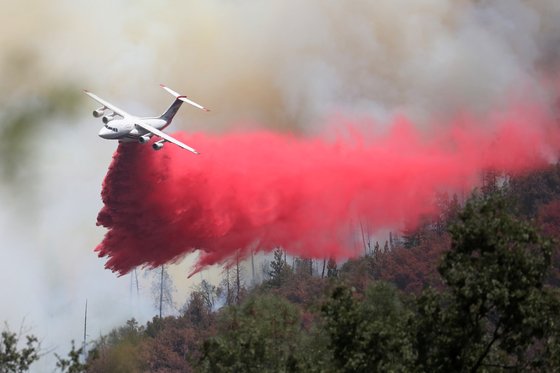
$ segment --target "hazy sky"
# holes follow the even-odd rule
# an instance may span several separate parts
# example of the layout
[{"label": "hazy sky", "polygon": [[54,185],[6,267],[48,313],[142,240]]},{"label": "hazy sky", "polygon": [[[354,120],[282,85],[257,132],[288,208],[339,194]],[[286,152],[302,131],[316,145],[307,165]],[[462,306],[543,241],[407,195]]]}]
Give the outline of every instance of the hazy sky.
[{"label": "hazy sky", "polygon": [[[403,113],[430,129],[431,120],[466,110],[481,115],[506,105],[511,98],[528,97],[546,105],[556,100],[560,43],[560,3],[556,0],[456,0],[379,0],[345,2],[332,0],[287,1],[283,0],[126,1],[7,1],[3,2],[0,17],[0,86],[4,89],[0,101],[0,133],[5,136],[6,119],[39,102],[54,89],[71,89],[79,96],[81,88],[87,88],[128,111],[146,116],[163,111],[171,98],[157,86],[163,82],[213,110],[209,114],[184,107],[171,128],[221,133],[241,128],[263,128],[307,134],[322,134],[334,115],[372,117],[380,127],[393,115]],[[0,269],[1,291],[0,317],[16,329],[23,320],[42,339],[45,349],[60,346],[59,353],[67,351],[70,339],[81,339],[84,299],[89,299],[91,338],[134,315],[144,320],[152,314],[151,302],[144,295],[132,312],[129,277],[117,279],[92,251],[105,232],[94,224],[101,205],[101,184],[116,144],[97,138],[100,123],[90,116],[96,105],[84,96],[73,114],[63,111],[22,123],[33,130],[25,132],[23,144],[14,151],[18,179],[4,179],[0,184]],[[21,141],[11,131],[7,142]],[[178,280],[183,272],[176,269]]]}]

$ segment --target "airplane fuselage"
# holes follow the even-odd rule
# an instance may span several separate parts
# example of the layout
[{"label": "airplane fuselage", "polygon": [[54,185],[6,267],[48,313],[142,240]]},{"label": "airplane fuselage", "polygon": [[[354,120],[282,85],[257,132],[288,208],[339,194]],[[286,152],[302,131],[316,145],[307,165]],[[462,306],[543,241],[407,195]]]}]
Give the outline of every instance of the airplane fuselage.
[{"label": "airplane fuselage", "polygon": [[153,135],[148,131],[136,125],[136,123],[140,123],[147,124],[159,130],[165,129],[170,123],[163,119],[157,118],[128,118],[124,119],[114,119],[109,121],[100,129],[99,134],[100,137],[106,139],[118,140],[121,142],[144,142],[150,139]]}]

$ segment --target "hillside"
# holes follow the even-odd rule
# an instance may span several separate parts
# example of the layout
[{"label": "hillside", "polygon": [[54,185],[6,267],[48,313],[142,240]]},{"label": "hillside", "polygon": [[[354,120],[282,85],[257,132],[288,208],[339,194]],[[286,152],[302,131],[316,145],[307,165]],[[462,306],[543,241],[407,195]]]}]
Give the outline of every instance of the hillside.
[{"label": "hillside", "polygon": [[180,315],[154,319],[143,326],[132,320],[95,341],[88,354],[87,372],[137,371],[166,372],[206,371],[211,372],[258,372],[297,371],[308,372],[369,371],[491,371],[498,370],[549,371],[558,369],[560,297],[558,293],[558,248],[553,238],[559,236],[560,204],[560,169],[557,165],[527,176],[505,179],[488,173],[483,187],[462,205],[455,196],[438,197],[442,213],[436,218],[426,219],[420,227],[407,231],[385,243],[366,243],[365,255],[340,265],[327,258],[319,263],[320,273],[314,272],[312,260],[301,258],[288,264],[281,249],[277,249],[269,268],[269,279],[249,289],[235,282],[235,266],[230,271],[232,275],[220,288],[204,283],[190,295]]}]

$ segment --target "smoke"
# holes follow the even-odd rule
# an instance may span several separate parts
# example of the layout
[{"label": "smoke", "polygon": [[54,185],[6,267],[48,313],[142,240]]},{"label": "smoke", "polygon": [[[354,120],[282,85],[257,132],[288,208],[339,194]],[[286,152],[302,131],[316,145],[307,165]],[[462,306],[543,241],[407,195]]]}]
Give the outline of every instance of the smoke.
[{"label": "smoke", "polygon": [[[110,229],[97,249],[100,256],[108,256],[106,267],[122,274],[139,265],[154,267],[177,259],[196,250],[203,251],[194,272],[213,264],[225,262],[239,252],[246,256],[253,247],[265,251],[281,246],[294,255],[319,258],[330,257],[341,258],[357,255],[349,239],[352,234],[351,220],[361,219],[377,230],[400,225],[404,221],[412,225],[423,215],[434,213],[434,192],[439,191],[465,191],[477,183],[481,170],[495,169],[513,174],[546,164],[559,149],[560,133],[554,122],[538,109],[521,106],[479,123],[464,115],[441,132],[426,138],[405,118],[396,119],[388,132],[367,138],[356,130],[331,142],[319,137],[301,138],[264,131],[213,136],[198,134],[188,137],[183,133],[175,134],[181,139],[196,146],[203,153],[199,158],[171,145],[159,152],[153,152],[150,147],[137,144],[120,144],[104,183],[102,195],[105,206],[98,215],[98,223]],[[349,122],[340,125],[352,127]]]},{"label": "smoke", "polygon": [[261,1],[247,0],[210,0],[202,2],[162,2],[132,6],[126,1],[104,3],[35,1],[34,13],[14,2],[0,17],[6,30],[0,37],[5,52],[31,47],[44,69],[40,83],[31,75],[23,82],[28,87],[73,76],[85,86],[123,105],[133,102],[154,102],[154,108],[164,106],[166,97],[158,92],[157,84],[163,82],[212,108],[212,117],[193,112],[189,114],[196,128],[218,132],[230,129],[236,123],[254,123],[271,128],[310,133],[320,132],[332,112],[372,116],[386,121],[396,110],[421,123],[428,122],[434,115],[449,114],[465,109],[481,114],[491,112],[506,101],[513,90],[530,91],[548,101],[550,90],[541,83],[558,70],[558,49],[560,37],[560,7],[556,0],[497,0],[491,1],[399,0],[357,1],[350,5],[335,1],[312,0],[301,2],[274,0]]}]

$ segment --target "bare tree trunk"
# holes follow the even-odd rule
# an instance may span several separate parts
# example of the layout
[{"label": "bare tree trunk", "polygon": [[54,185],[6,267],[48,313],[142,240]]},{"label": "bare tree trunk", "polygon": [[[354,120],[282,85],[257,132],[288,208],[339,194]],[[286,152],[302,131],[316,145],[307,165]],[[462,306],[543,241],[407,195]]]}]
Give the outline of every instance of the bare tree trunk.
[{"label": "bare tree trunk", "polygon": [[360,219],[360,226],[362,239],[364,251],[364,254],[367,255],[367,247],[365,238],[363,225]]},{"label": "bare tree trunk", "polygon": [[139,286],[137,270],[135,267],[132,272],[130,274],[131,277],[129,278],[131,279],[130,284],[130,296],[131,300],[133,296],[133,291],[135,287],[136,289],[136,296],[138,299],[139,295]]},{"label": "bare tree trunk", "polygon": [[231,305],[231,295],[230,280],[229,267],[226,267],[226,280],[227,292],[227,296],[226,303],[229,305]]},{"label": "bare tree trunk", "polygon": [[324,278],[325,269],[326,265],[326,258],[324,258],[323,263],[322,269],[321,278]]},{"label": "bare tree trunk", "polygon": [[251,251],[251,257],[252,275],[252,283],[254,286],[255,282],[255,272],[254,257],[254,253],[252,249]]},{"label": "bare tree trunk", "polygon": [[160,290],[159,311],[159,317],[161,320],[162,316],[163,296],[164,280],[164,265],[161,266],[161,271]]},{"label": "bare tree trunk", "polygon": [[84,361],[86,361],[87,357],[87,353],[86,349],[87,343],[86,345],[87,331],[87,307],[88,303],[86,298],[85,308],[84,325],[83,345],[83,352],[82,350]]},{"label": "bare tree trunk", "polygon": [[236,255],[236,304],[239,304],[240,298],[239,296],[240,292],[240,274],[239,255],[239,250]]},{"label": "bare tree trunk", "polygon": [[138,275],[137,270],[138,269],[134,268],[134,275],[136,284],[137,296],[138,298],[139,296],[139,288]]}]

